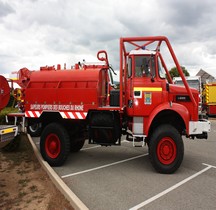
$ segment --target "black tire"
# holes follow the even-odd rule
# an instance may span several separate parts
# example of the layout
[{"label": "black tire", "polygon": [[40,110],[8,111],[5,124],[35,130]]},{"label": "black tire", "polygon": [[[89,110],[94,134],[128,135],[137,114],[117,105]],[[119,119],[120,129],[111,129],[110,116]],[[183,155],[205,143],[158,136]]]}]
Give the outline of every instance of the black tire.
[{"label": "black tire", "polygon": [[21,140],[21,135],[17,135],[12,141],[2,148],[3,151],[6,152],[11,152],[15,151],[19,148]]},{"label": "black tire", "polygon": [[74,153],[79,152],[82,148],[85,142],[86,138],[85,134],[85,130],[83,129],[83,125],[81,124],[79,124],[74,125],[70,125],[66,128],[68,132],[70,139],[70,152]]},{"label": "black tire", "polygon": [[182,162],[184,154],[184,146],[182,138],[177,129],[171,125],[166,124],[164,125],[158,126],[150,138],[149,147],[149,155],[151,163],[157,172],[165,174],[170,174],[175,172],[180,166]]},{"label": "black tire", "polygon": [[28,126],[27,129],[28,134],[29,134],[33,137],[39,137],[41,135],[42,129],[42,124],[40,123],[35,123],[33,124]]},{"label": "black tire", "polygon": [[75,141],[71,141],[70,151],[73,153],[79,152],[82,148],[85,142],[85,139],[84,138],[78,141],[73,142]]},{"label": "black tire", "polygon": [[48,125],[47,125],[43,131],[41,136],[40,143],[40,149],[42,157],[52,166],[59,166],[63,165],[67,158],[69,154],[70,150],[70,140],[69,135],[67,131],[61,124],[56,123],[52,123]]}]

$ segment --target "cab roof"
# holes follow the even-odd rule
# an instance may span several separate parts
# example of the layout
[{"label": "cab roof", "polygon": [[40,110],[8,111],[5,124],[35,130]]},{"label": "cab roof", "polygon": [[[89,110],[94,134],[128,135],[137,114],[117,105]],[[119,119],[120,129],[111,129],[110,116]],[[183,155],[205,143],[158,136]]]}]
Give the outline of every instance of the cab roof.
[{"label": "cab roof", "polygon": [[134,50],[130,51],[129,55],[153,55],[151,54],[155,55],[156,53],[156,51],[146,50],[148,49],[142,50],[144,49],[137,49],[139,50]]}]

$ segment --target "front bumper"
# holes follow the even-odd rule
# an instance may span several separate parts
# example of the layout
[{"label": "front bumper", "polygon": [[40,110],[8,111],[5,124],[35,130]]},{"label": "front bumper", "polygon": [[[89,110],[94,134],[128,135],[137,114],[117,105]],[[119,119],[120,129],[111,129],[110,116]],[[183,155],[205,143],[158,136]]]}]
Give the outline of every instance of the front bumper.
[{"label": "front bumper", "polygon": [[0,148],[2,148],[11,142],[17,134],[18,132],[18,127],[14,125],[0,125]]},{"label": "front bumper", "polygon": [[211,131],[211,125],[210,121],[203,119],[204,120],[196,121],[190,121],[189,124],[189,136],[194,138],[195,137],[199,138],[200,139],[207,139],[207,133]]}]

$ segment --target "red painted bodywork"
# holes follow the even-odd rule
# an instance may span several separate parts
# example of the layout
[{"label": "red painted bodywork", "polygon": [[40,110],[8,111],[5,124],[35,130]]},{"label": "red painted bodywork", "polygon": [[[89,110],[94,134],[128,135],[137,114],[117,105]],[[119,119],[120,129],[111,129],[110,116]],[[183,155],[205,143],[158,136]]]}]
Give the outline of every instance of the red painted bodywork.
[{"label": "red painted bodywork", "polygon": [[[144,121],[143,126],[143,134],[148,135],[151,124],[156,116],[161,112],[165,110],[171,110],[177,113],[182,118],[186,128],[187,134],[189,127],[189,121],[198,121],[198,91],[190,89],[187,83],[177,59],[167,37],[157,36],[159,37],[144,37],[120,38],[120,79],[119,102],[119,106],[110,106],[109,102],[110,92],[112,89],[109,84],[108,72],[109,68],[108,57],[106,51],[98,51],[97,58],[105,64],[101,65],[82,65],[76,64],[73,69],[64,70],[58,65],[56,70],[54,67],[43,67],[38,71],[30,71],[25,68],[20,70],[18,82],[23,89],[23,95],[25,111],[41,112],[45,111],[70,112],[83,112],[87,113],[91,110],[101,110],[118,111],[120,116],[125,115],[130,118],[137,117],[143,117]],[[132,75],[128,78],[128,60],[130,57],[133,61],[135,55],[130,55],[130,51],[127,49],[129,45],[138,50],[146,48],[153,43],[155,44],[155,60],[156,70],[158,67],[157,59],[160,59],[167,75],[167,80],[164,78],[160,78],[158,71],[156,71],[153,79],[143,77],[139,78]],[[176,65],[185,87],[179,87],[174,85],[162,56],[160,53],[160,48],[162,44],[166,45]],[[176,101],[176,95],[188,96],[191,101]],[[141,93],[140,97],[135,97],[134,93],[137,88]],[[133,73],[135,67],[132,65]],[[127,124],[134,123],[132,121]]]},{"label": "red painted bodywork", "polygon": [[[149,129],[153,121],[157,114],[165,110],[171,110],[175,112],[180,115],[184,122],[186,128],[186,132],[189,133],[189,121],[198,121],[198,104],[199,100],[198,93],[195,89],[193,90],[189,87],[173,50],[167,38],[165,37],[134,37],[132,38],[121,38],[120,43],[120,106],[126,106],[126,112],[128,116],[135,117],[144,117],[143,133],[148,135]],[[130,78],[127,77],[127,62],[129,57],[133,58],[134,55],[130,55],[130,51],[126,49],[132,49],[127,46],[129,45],[135,47],[136,50],[148,48],[147,47],[152,44],[156,44],[155,53],[155,59],[160,58],[163,65],[166,71],[167,79],[161,79],[157,70],[153,82],[151,79],[143,77],[139,78],[132,74]],[[185,87],[179,87],[174,85],[165,63],[163,58],[160,52],[160,48],[162,44],[166,45],[181,77]],[[134,88],[137,87],[144,90],[142,92],[142,97],[138,98],[134,98]],[[176,96],[178,95],[189,96],[190,101],[184,102],[176,101]],[[145,104],[144,94],[148,94],[149,92],[151,95],[151,101],[149,104]],[[128,106],[128,101],[133,101],[133,106]],[[148,88],[155,90],[153,91],[148,91]],[[158,69],[158,65],[156,61],[156,69]],[[134,68],[134,62],[131,68]],[[161,89],[158,92],[157,88]],[[132,70],[135,72],[135,69]]]}]

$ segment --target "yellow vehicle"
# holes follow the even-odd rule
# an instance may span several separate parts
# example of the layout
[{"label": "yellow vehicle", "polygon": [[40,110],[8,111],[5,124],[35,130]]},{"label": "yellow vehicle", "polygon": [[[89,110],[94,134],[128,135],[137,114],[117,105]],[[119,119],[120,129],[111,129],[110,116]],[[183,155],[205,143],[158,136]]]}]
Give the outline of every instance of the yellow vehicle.
[{"label": "yellow vehicle", "polygon": [[216,82],[209,82],[204,85],[203,98],[203,105],[205,112],[206,110],[207,115],[216,115]]}]

